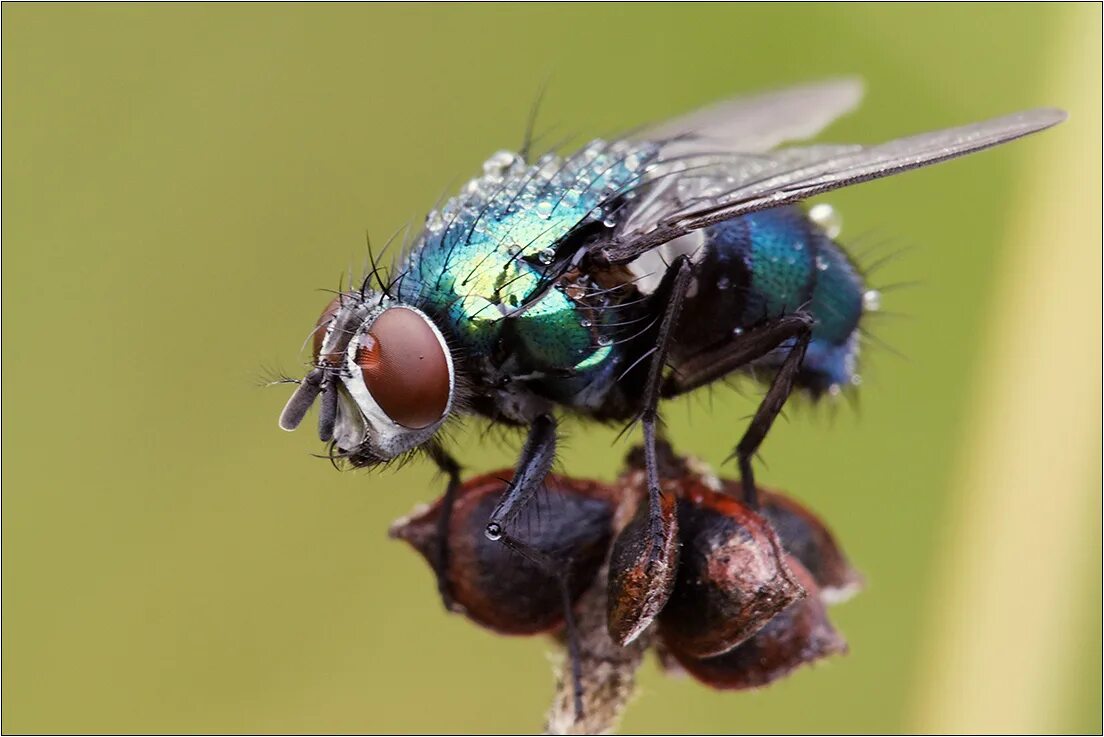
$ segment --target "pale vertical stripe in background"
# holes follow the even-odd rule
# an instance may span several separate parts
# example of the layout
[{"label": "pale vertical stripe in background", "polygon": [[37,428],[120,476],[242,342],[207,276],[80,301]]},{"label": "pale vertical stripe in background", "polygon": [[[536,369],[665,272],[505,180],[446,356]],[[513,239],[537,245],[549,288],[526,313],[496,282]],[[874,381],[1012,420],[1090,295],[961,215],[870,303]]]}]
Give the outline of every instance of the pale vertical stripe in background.
[{"label": "pale vertical stripe in background", "polygon": [[1068,122],[1030,144],[1034,157],[1010,206],[1007,233],[1008,251],[984,341],[983,357],[971,379],[977,394],[964,427],[936,574],[928,590],[928,615],[911,728],[924,732],[1046,732],[1067,728],[1056,719],[1068,706],[1079,648],[1087,646],[1073,636],[1099,606],[1091,578],[1096,570],[1085,541],[1100,536],[1100,490],[1094,464],[1100,464],[1101,390],[1101,8],[1071,7],[1043,99],[1070,111]]}]

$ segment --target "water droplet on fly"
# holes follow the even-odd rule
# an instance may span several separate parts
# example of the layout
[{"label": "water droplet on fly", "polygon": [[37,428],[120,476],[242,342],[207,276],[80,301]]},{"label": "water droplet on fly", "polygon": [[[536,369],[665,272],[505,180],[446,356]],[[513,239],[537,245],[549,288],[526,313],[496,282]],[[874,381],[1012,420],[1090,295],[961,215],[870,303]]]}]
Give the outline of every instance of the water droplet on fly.
[{"label": "water droplet on fly", "polygon": [[554,208],[553,203],[547,200],[543,200],[537,204],[536,211],[539,216],[545,219],[551,218],[550,217]]},{"label": "water droplet on fly", "polygon": [[808,217],[817,225],[822,229],[829,238],[835,239],[840,235],[842,228],[842,218],[838,212],[830,205],[826,203],[819,203],[811,207],[808,213]]},{"label": "water droplet on fly", "polygon": [[605,227],[610,228],[615,227],[617,223],[615,218],[611,215],[604,218],[602,222]]},{"label": "water droplet on fly", "polygon": [[580,320],[580,325],[584,328],[590,328],[593,324],[591,320],[587,319],[583,318],[585,319]]},{"label": "water droplet on fly", "polygon": [[520,245],[515,244],[510,246],[507,250],[508,254],[512,256],[516,256],[520,253],[522,249]]},{"label": "water droplet on fly", "polygon": [[605,335],[600,335],[597,340],[598,345],[604,347],[611,345],[613,341],[609,336]]},{"label": "water droplet on fly", "polygon": [[834,383],[828,386],[828,391],[829,395],[834,396],[839,396],[841,393],[841,388],[839,384]]},{"label": "water droplet on fly", "polygon": [[440,213],[435,210],[430,212],[427,216],[425,227],[430,233],[437,234],[443,230],[445,225],[444,220]]},{"label": "water droplet on fly", "polygon": [[721,290],[726,290],[730,288],[731,282],[729,278],[725,277],[721,277],[717,282],[717,288]]},{"label": "water droplet on fly", "polygon": [[818,254],[815,259],[816,269],[819,271],[826,271],[829,267],[829,263],[822,255]]},{"label": "water droplet on fly", "polygon": [[850,381],[853,386],[858,386],[862,384],[862,379],[861,375],[857,374],[852,374]]},{"label": "water droplet on fly", "polygon": [[514,163],[517,157],[512,151],[500,150],[494,154],[484,162],[483,167],[484,174],[489,177],[501,178]]},{"label": "water droplet on fly", "polygon": [[547,248],[540,251],[537,258],[540,263],[546,265],[552,263],[555,257],[555,248]]},{"label": "water droplet on fly", "polygon": [[744,333],[744,329],[740,327],[737,327],[732,330],[734,336],[739,336],[743,334]]},{"label": "water droplet on fly", "polygon": [[874,289],[865,291],[862,298],[862,303],[864,311],[872,312],[880,310],[881,305],[881,295],[879,291]]}]

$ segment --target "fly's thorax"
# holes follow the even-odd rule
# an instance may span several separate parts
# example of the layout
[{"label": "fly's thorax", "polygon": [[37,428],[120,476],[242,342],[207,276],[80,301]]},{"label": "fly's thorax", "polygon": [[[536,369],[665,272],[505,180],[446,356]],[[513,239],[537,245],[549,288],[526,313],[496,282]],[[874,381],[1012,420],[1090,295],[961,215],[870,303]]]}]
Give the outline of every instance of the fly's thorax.
[{"label": "fly's thorax", "polygon": [[588,345],[592,337],[571,298],[547,289],[546,273],[568,261],[584,239],[613,230],[617,224],[616,205],[639,183],[658,151],[657,145],[645,142],[598,140],[566,159],[550,153],[531,163],[510,152],[498,152],[485,163],[483,176],[470,181],[459,194],[428,215],[424,230],[406,260],[400,294],[441,313],[466,356],[518,351],[530,357],[534,369],[569,369],[590,358],[598,346]]},{"label": "fly's thorax", "polygon": [[439,328],[427,314],[413,306],[380,295],[340,294],[321,314],[313,338],[315,369],[307,376],[285,410],[280,426],[294,430],[313,398],[321,393],[320,434],[323,440],[332,440],[340,455],[358,466],[388,460],[426,443],[448,417],[454,406],[456,381],[452,352]]}]

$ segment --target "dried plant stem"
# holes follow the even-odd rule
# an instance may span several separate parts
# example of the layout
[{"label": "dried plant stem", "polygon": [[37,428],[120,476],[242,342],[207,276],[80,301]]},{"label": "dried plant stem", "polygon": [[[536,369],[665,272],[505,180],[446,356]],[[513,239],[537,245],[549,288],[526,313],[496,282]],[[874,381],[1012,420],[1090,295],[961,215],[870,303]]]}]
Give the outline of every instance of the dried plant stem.
[{"label": "dried plant stem", "polygon": [[635,693],[635,674],[652,639],[651,631],[645,631],[636,641],[622,648],[609,637],[607,625],[607,570],[605,565],[594,583],[580,599],[576,608],[577,625],[579,630],[584,714],[582,720],[576,720],[570,662],[566,656],[559,668],[555,695],[546,719],[545,734],[607,734],[616,729],[623,711]]}]

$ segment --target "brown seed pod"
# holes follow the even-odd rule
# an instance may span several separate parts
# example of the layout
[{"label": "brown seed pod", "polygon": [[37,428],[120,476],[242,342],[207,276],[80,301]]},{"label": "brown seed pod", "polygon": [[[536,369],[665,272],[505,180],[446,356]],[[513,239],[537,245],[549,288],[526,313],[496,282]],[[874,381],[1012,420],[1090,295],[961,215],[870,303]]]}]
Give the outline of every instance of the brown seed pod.
[{"label": "brown seed pod", "polygon": [[[860,574],[852,567],[831,533],[817,516],[798,502],[780,493],[760,490],[760,514],[770,522],[787,553],[798,559],[811,575],[820,590],[822,599],[829,604],[837,603],[851,597],[862,588],[863,580]],[[735,482],[726,482],[726,492],[739,493],[739,484]]]},{"label": "brown seed pod", "polygon": [[689,477],[682,485],[682,496],[678,505],[678,524],[682,550],[674,591],[659,617],[661,636],[670,648],[683,656],[705,658],[727,652],[752,636],[789,605],[804,595],[803,587],[791,574],[783,560],[783,549],[769,523],[735,498],[709,489],[701,477]]},{"label": "brown seed pod", "polygon": [[[545,632],[563,624],[563,604],[557,582],[537,566],[499,542],[489,540],[483,533],[490,515],[507,488],[513,471],[504,470],[468,480],[459,488],[449,525],[445,578],[455,602],[471,620],[500,634],[525,635]],[[570,560],[570,588],[575,599],[590,585],[604,559],[611,539],[616,490],[599,483],[550,475],[546,480],[547,492],[533,502],[540,509],[531,509],[534,524],[526,525],[524,516],[519,522],[520,539],[567,565]],[[390,536],[410,542],[436,572],[438,551],[438,525],[443,506],[440,500],[391,526]]]},{"label": "brown seed pod", "polygon": [[807,590],[808,596],[792,603],[743,644],[720,656],[702,659],[694,658],[667,644],[671,655],[696,679],[716,689],[736,690],[762,687],[789,674],[796,668],[833,654],[846,652],[846,643],[828,621],[823,602],[812,576],[796,558],[787,556],[787,563],[795,578]]},{"label": "brown seed pod", "polygon": [[[610,556],[607,607],[609,634],[614,641],[624,646],[636,639],[652,622],[668,601],[672,591],[679,562],[677,507],[676,493],[667,487],[654,521],[656,532],[652,531],[649,506],[646,497],[639,501],[635,515],[617,536]],[[625,479],[630,494],[646,486],[642,473],[630,473]]]}]

